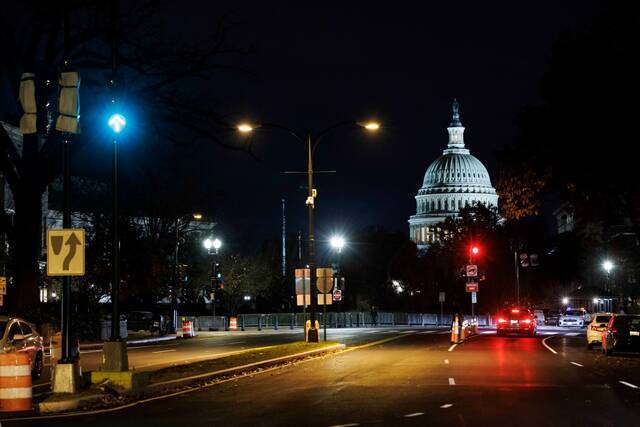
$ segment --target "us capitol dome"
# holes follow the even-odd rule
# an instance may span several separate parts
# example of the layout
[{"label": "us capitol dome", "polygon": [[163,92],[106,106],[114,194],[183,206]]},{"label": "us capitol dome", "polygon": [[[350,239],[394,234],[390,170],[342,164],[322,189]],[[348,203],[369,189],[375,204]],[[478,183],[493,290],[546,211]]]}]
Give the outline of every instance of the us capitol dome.
[{"label": "us capitol dome", "polygon": [[427,168],[422,185],[415,197],[416,201],[416,214],[409,217],[410,237],[421,249],[427,248],[438,240],[437,230],[438,224],[445,221],[449,217],[456,217],[463,206],[469,206],[480,203],[490,206],[497,206],[498,196],[491,183],[490,177],[484,165],[465,148],[464,139],[464,128],[460,120],[458,101],[454,99],[452,121],[447,129],[449,137],[448,144],[442,155],[438,158]]}]

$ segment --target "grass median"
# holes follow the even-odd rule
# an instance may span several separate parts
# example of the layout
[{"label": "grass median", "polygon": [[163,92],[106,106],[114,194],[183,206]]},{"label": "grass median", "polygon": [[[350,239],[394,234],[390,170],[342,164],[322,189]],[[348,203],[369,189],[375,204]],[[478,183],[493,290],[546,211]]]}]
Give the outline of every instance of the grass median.
[{"label": "grass median", "polygon": [[285,344],[249,349],[230,355],[202,361],[160,369],[152,372],[149,376],[149,384],[155,384],[223,370],[252,364],[262,362],[287,356],[292,356],[310,351],[317,350],[337,345],[339,343],[331,342],[308,343],[302,342]]}]

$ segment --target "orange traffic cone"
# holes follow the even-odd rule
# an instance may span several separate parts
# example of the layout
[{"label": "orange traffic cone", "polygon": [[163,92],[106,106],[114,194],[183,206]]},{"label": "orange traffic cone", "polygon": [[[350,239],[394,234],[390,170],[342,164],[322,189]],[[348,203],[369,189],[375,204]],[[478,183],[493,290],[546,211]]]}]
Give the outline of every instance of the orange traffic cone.
[{"label": "orange traffic cone", "polygon": [[458,315],[455,315],[454,318],[451,331],[451,343],[455,344],[459,342],[459,333],[460,335],[459,326],[459,322]]}]

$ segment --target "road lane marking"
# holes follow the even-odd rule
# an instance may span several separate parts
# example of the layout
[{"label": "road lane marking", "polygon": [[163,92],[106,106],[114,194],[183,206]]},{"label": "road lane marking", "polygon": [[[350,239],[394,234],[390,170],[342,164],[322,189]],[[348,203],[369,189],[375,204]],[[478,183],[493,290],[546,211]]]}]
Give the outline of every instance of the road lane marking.
[{"label": "road lane marking", "polygon": [[449,360],[447,359],[445,359],[444,362],[445,364],[449,364]]},{"label": "road lane marking", "polygon": [[571,361],[570,363],[576,366],[581,367],[585,367],[581,364],[576,362]]},{"label": "road lane marking", "polygon": [[425,331],[418,333],[421,334],[432,334],[438,332],[437,330],[428,330],[430,331]]},{"label": "road lane marking", "polygon": [[458,344],[454,344],[448,349],[448,353],[449,352],[453,351]]},{"label": "road lane marking", "polygon": [[417,413],[412,413],[404,415],[405,418],[417,417],[418,416],[424,415],[424,413],[422,412],[415,412]]},{"label": "road lane marking", "polygon": [[454,378],[450,378],[448,379],[449,385],[453,386],[456,385]]},{"label": "road lane marking", "polygon": [[550,347],[546,342],[549,338],[551,338],[556,335],[552,335],[542,340],[542,344],[550,351],[554,354],[557,354],[557,351]]},{"label": "road lane marking", "polygon": [[153,354],[156,354],[170,352],[174,352],[178,350],[176,349],[171,349],[167,350],[162,350],[150,352]]},{"label": "road lane marking", "polygon": [[403,331],[400,333],[404,334],[413,333],[416,331],[410,330],[408,331]]},{"label": "road lane marking", "polygon": [[621,381],[621,380],[618,382],[626,386],[631,388],[636,389],[640,388],[639,386],[635,385],[625,381]]},{"label": "road lane marking", "polygon": [[453,406],[453,404],[444,404],[440,406],[440,408],[445,409],[449,408]]}]

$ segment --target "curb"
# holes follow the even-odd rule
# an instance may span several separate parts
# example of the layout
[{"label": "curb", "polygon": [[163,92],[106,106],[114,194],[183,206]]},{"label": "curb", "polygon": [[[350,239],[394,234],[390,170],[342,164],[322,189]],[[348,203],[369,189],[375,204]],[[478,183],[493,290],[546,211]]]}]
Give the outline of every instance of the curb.
[{"label": "curb", "polygon": [[94,395],[79,397],[73,397],[69,399],[50,402],[44,401],[39,403],[38,406],[39,412],[42,414],[48,414],[61,412],[66,411],[72,411],[78,408],[80,404],[89,403],[99,400],[103,398],[103,394],[94,394]]},{"label": "curb", "polygon": [[284,362],[295,360],[309,356],[345,350],[346,344],[337,344],[332,346],[327,347],[294,354],[238,366],[196,375],[147,385],[145,388],[145,393],[151,391],[159,391],[174,387],[185,386],[197,381],[208,380],[214,379],[218,377],[225,376],[242,372],[251,369],[275,365]]}]

